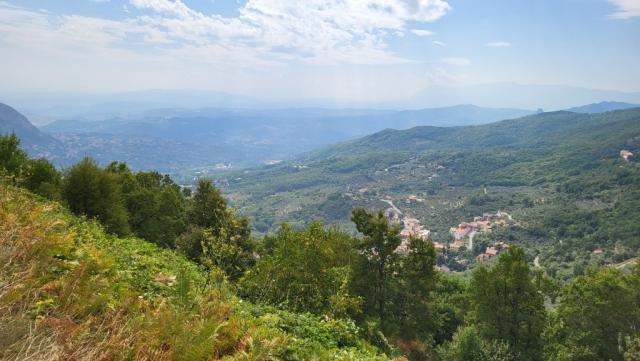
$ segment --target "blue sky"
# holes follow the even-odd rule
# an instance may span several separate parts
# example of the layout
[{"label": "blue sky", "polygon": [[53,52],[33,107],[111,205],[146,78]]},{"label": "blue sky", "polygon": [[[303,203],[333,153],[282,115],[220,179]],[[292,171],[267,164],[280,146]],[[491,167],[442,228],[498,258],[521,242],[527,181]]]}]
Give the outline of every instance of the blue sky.
[{"label": "blue sky", "polygon": [[640,92],[640,0],[351,0],[247,0],[36,0],[0,1],[0,90],[20,92],[112,92],[151,89],[206,89],[247,95],[263,99],[336,99],[360,101],[402,100],[428,90],[507,82],[523,84],[559,85],[630,92]]}]

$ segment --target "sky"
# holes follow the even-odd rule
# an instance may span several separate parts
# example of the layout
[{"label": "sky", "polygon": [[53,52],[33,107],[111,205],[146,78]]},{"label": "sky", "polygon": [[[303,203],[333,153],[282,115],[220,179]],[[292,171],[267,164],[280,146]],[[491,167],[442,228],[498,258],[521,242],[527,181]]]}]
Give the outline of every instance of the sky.
[{"label": "sky", "polygon": [[640,92],[640,0],[299,0],[0,0],[0,90],[5,93],[70,92],[104,93],[159,89],[189,89],[219,91],[270,100],[335,99],[346,101],[401,101],[441,89],[499,83],[554,85],[625,92]]}]

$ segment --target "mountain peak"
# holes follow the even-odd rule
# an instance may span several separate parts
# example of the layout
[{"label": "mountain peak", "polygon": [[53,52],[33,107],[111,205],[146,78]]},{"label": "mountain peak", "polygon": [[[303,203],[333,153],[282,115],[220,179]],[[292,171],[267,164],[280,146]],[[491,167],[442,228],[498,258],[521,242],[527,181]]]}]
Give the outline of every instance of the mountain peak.
[{"label": "mountain peak", "polygon": [[39,153],[38,150],[47,148],[59,142],[54,138],[42,132],[36,127],[22,114],[7,104],[0,103],[0,134],[4,134],[15,133],[20,139],[24,147],[31,153]]}]

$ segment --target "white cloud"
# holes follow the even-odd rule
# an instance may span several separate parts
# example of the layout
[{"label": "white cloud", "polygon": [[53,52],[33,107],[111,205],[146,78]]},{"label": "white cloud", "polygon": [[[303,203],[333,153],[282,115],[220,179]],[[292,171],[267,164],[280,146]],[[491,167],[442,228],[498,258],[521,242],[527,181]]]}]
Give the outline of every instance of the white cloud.
[{"label": "white cloud", "polygon": [[511,43],[503,41],[498,41],[494,42],[486,43],[485,46],[490,47],[498,48],[502,48],[511,47],[512,45]]},{"label": "white cloud", "polygon": [[[0,71],[1,87],[9,89],[77,89],[98,91],[177,87],[249,92],[261,87],[267,89],[277,87],[278,78],[269,74],[317,65],[364,64],[402,64],[413,62],[393,52],[388,45],[389,38],[409,33],[409,26],[436,20],[449,10],[448,2],[440,0],[373,0],[351,1],[317,0],[300,1],[286,0],[249,0],[239,8],[237,16],[229,17],[198,12],[179,0],[129,0],[121,14],[124,18],[117,20],[88,16],[54,14],[6,4],[0,0]],[[369,91],[369,86],[354,89],[354,94],[364,97]],[[346,69],[331,79],[340,79],[351,71]],[[379,70],[371,73],[371,82],[375,82]],[[329,93],[337,93],[328,83]],[[390,76],[383,81],[391,82],[394,77]]]},{"label": "white cloud", "polygon": [[617,7],[616,12],[612,13],[609,17],[616,19],[627,19],[635,17],[640,17],[640,0],[608,0]]},{"label": "white cloud", "polygon": [[445,46],[448,45],[444,42],[440,41],[434,41],[432,42],[434,45],[441,46]]},{"label": "white cloud", "polygon": [[[430,22],[442,17],[451,8],[444,0],[381,0],[348,1],[318,0],[301,1],[279,0],[250,0],[240,7],[238,16],[229,18],[214,14],[209,15],[193,10],[180,0],[129,0],[129,4],[136,9],[135,15],[119,21],[91,17],[54,15],[31,17],[32,11],[0,4],[0,21],[4,27],[3,36],[30,38],[26,43],[46,42],[55,37],[63,48],[86,46],[82,53],[89,51],[104,52],[106,47],[137,53],[155,52],[165,56],[186,51],[196,51],[207,58],[233,59],[239,56],[249,61],[246,66],[277,62],[285,63],[296,62],[311,64],[395,64],[411,62],[390,51],[387,42],[388,37],[405,34],[408,22]],[[17,11],[30,20],[11,21]],[[38,31],[29,36],[31,26],[37,26]],[[426,35],[426,30],[420,30],[420,35]],[[215,48],[216,53],[205,53]]]},{"label": "white cloud", "polygon": [[131,5],[139,9],[143,9],[152,10],[159,13],[176,15],[184,18],[188,18],[193,15],[197,14],[185,5],[182,1],[178,0],[174,1],[170,0],[130,0]]},{"label": "white cloud", "polygon": [[422,37],[431,36],[435,34],[434,32],[428,30],[420,29],[412,29],[411,31],[414,35]]},{"label": "white cloud", "polygon": [[284,60],[296,60],[314,64],[386,64],[401,63],[409,61],[389,52],[386,40],[390,34],[404,34],[407,22],[430,22],[444,16],[450,7],[445,0],[419,0],[347,1],[317,0],[301,1],[279,0],[250,0],[239,9],[240,16],[228,19],[217,15],[205,15],[189,8],[181,0],[130,0],[131,4],[140,10],[151,11],[152,15],[139,18],[146,24],[164,31],[177,40],[203,44],[213,42],[251,48],[260,56]]},{"label": "white cloud", "polygon": [[467,66],[471,64],[471,60],[466,58],[460,57],[449,57],[447,58],[443,58],[442,57],[441,62],[448,65],[459,66]]}]

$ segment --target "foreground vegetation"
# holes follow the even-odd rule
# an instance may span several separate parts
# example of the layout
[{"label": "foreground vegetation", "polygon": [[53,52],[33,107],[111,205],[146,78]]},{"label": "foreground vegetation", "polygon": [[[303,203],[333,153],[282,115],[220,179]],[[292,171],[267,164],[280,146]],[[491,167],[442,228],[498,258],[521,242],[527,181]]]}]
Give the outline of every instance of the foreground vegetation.
[{"label": "foreground vegetation", "polygon": [[640,266],[624,269],[613,267],[588,267],[565,285],[556,282],[542,269],[531,270],[525,249],[513,245],[492,264],[479,264],[468,280],[435,271],[437,256],[432,242],[413,238],[404,243],[398,226],[391,223],[380,212],[357,208],[349,215],[358,236],[316,222],[299,230],[283,225],[277,233],[259,239],[251,237],[249,221],[236,215],[210,181],[202,180],[193,194],[185,193],[168,178],[152,172],[131,172],[124,164],[114,163],[102,169],[88,158],[62,173],[43,160],[28,159],[13,136],[0,137],[0,358],[11,360],[87,359],[198,360],[216,359],[279,360],[337,359],[352,360],[398,359],[462,361],[473,360],[640,360]]},{"label": "foreground vegetation", "polygon": [[0,341],[0,358],[10,360],[67,360],[71,359],[122,360],[287,359],[386,359],[374,347],[361,340],[358,328],[349,321],[328,320],[309,314],[296,314],[267,306],[258,306],[238,299],[221,271],[205,270],[173,251],[165,250],[137,238],[119,238],[105,233],[99,224],[72,216],[59,205],[38,200],[32,195],[12,187],[2,186],[0,190]]}]

